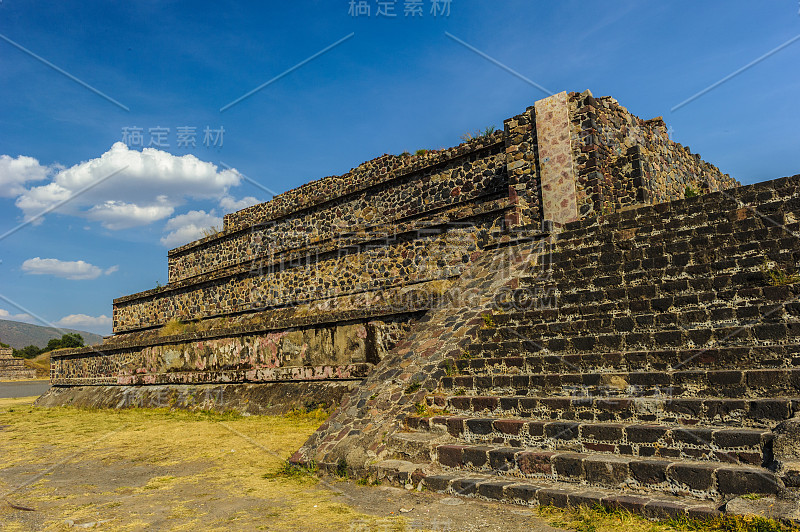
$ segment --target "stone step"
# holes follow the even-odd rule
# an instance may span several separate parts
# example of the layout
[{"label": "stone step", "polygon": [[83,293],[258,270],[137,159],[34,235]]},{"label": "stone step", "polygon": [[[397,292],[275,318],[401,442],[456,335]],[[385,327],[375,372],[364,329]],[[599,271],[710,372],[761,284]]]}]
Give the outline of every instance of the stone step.
[{"label": "stone step", "polygon": [[[751,251],[746,254],[738,250],[729,250],[723,259],[717,260],[714,256],[703,261],[688,254],[671,256],[665,255],[658,258],[633,259],[618,258],[619,262],[603,263],[593,262],[581,267],[555,263],[548,280],[559,286],[562,291],[585,287],[610,285],[604,279],[616,276],[628,281],[657,281],[661,279],[668,281],[722,276],[733,277],[735,282],[748,283],[764,279],[762,272],[765,257],[782,262],[792,263],[798,253],[793,251],[777,250],[770,255],[760,252]],[[542,279],[541,274],[521,278],[522,285],[537,285]],[[596,261],[604,260],[601,253]]]},{"label": "stone step", "polygon": [[688,460],[657,458],[646,458],[605,454],[545,451],[541,449],[483,445],[451,445],[437,446],[437,463],[451,471],[463,470],[484,473],[496,472],[503,475],[535,479],[548,479],[606,488],[625,488],[634,491],[657,491],[669,493],[690,493],[713,500],[719,500],[726,496],[749,494],[776,495],[783,487],[783,483],[777,475],[766,468]]},{"label": "stone step", "polygon": [[588,372],[639,371],[658,371],[702,369],[756,369],[800,367],[800,343],[768,346],[748,346],[724,348],[661,350],[624,352],[619,351],[560,355],[541,353],[496,357],[472,356],[467,352],[459,359],[446,361],[443,365],[454,368],[455,373],[462,375],[517,374]]},{"label": "stone step", "polygon": [[519,374],[469,375],[458,375],[441,378],[442,389],[466,388],[480,395],[501,395],[525,390],[527,395],[571,396],[578,395],[605,397],[609,396],[712,397],[791,397],[800,395],[800,368],[783,368],[777,369],[705,370],[589,372]]},{"label": "stone step", "polygon": [[[793,315],[800,313],[800,284],[781,286],[760,286],[745,288],[730,285],[727,279],[719,280],[701,279],[694,282],[687,280],[630,286],[625,286],[620,282],[606,288],[580,291],[572,293],[559,292],[554,285],[529,289],[520,289],[502,294],[497,300],[501,310],[493,313],[492,318],[496,326],[532,325],[579,319],[633,318],[637,316],[670,313],[677,314],[675,320],[705,318],[712,321],[727,321],[753,319],[760,316],[771,317],[776,312]],[[696,312],[706,312],[707,316],[695,316]]]},{"label": "stone step", "polygon": [[625,397],[621,398],[576,396],[570,397],[544,397],[513,395],[479,396],[463,394],[436,398],[437,405],[454,415],[469,417],[489,415],[498,418],[523,418],[533,420],[544,420],[628,423],[649,423],[683,425],[708,425],[734,427],[753,427],[770,429],[779,423],[800,413],[800,397],[791,398],[747,399],[661,397]]},{"label": "stone step", "polygon": [[[500,445],[508,447],[533,447],[546,451],[567,451],[610,454],[638,457],[656,457],[742,464],[767,467],[773,464],[772,449],[773,433],[765,429],[645,424],[606,423],[567,421],[537,421],[515,418],[440,416],[429,417],[409,416],[405,421],[407,428],[419,432],[397,433],[399,437],[411,439],[411,445],[403,441],[401,448],[413,448],[416,441],[435,441],[436,436],[448,435],[472,445]],[[432,459],[426,454],[419,454],[426,459]]]},{"label": "stone step", "polygon": [[[713,291],[672,298],[652,298],[644,299],[609,298],[606,302],[581,305],[574,305],[554,300],[557,304],[553,308],[524,311],[497,312],[491,315],[495,327],[487,327],[483,330],[490,334],[493,329],[515,328],[522,331],[527,326],[531,331],[564,328],[578,330],[582,327],[595,331],[601,329],[627,331],[637,328],[676,325],[686,325],[706,323],[722,323],[726,324],[747,323],[755,321],[778,322],[790,317],[800,317],[800,303],[794,300],[795,294],[787,294],[788,300],[768,301],[761,297],[746,299],[736,294],[732,294],[736,299],[720,299]],[[796,290],[800,296],[800,286]]]},{"label": "stone step", "polygon": [[653,519],[683,518],[706,519],[720,515],[719,504],[712,501],[696,498],[689,494],[680,497],[659,493],[632,494],[629,490],[613,490],[598,488],[590,488],[572,483],[544,479],[528,480],[500,474],[482,474],[460,471],[426,476],[422,481],[425,487],[430,491],[486,500],[491,500],[527,506],[552,506],[562,508],[586,506],[592,508],[600,506],[612,510],[625,510]]},{"label": "stone step", "polygon": [[476,342],[466,349],[469,354],[494,358],[507,356],[511,353],[534,353],[542,351],[552,354],[580,354],[601,351],[629,351],[660,350],[672,348],[707,348],[734,347],[756,345],[778,345],[800,342],[800,321],[788,320],[784,322],[737,326],[668,328],[664,327],[658,331],[639,331],[591,334],[587,332],[568,336],[546,337],[510,332],[494,333],[513,337],[513,339]]},{"label": "stone step", "polygon": [[[695,228],[675,231],[652,238],[644,227],[637,228],[637,237],[623,240],[614,239],[612,235],[600,235],[592,241],[583,239],[580,247],[571,247],[571,242],[559,236],[552,257],[555,273],[577,271],[590,266],[602,269],[607,266],[627,265],[626,272],[641,268],[677,266],[681,267],[691,264],[719,264],[750,256],[768,256],[774,260],[773,254],[796,250],[796,239],[792,233],[796,233],[800,227],[796,222],[780,227],[771,225],[749,229],[728,227],[725,231],[715,233],[711,227]],[[698,235],[698,229],[706,234]]]},{"label": "stone step", "polygon": [[[740,313],[731,307],[705,310],[697,310],[681,312],[666,312],[658,314],[644,314],[616,317],[599,315],[566,321],[518,325],[505,325],[493,328],[484,328],[479,330],[478,341],[485,342],[512,340],[523,338],[565,338],[584,335],[588,332],[595,334],[609,334],[633,332],[654,334],[672,329],[683,329],[747,327],[777,323],[785,323],[800,327],[800,304],[794,305],[767,305],[755,307],[742,307]],[[737,316],[751,316],[748,318],[737,318]]]},{"label": "stone step", "polygon": [[[612,510],[626,510],[653,519],[683,518],[706,519],[721,515],[719,502],[700,498],[689,492],[676,496],[660,492],[632,493],[630,489],[620,490],[588,487],[571,482],[561,482],[550,479],[527,479],[501,474],[483,474],[465,471],[445,472],[428,463],[417,463],[401,460],[384,460],[371,465],[364,471],[353,471],[353,477],[359,477],[363,474],[380,481],[408,488],[424,488],[430,491],[462,497],[501,502],[526,506],[551,506],[563,508],[584,506],[592,508],[600,506]],[[320,471],[333,475],[338,473],[339,465],[334,463],[319,463]]]},{"label": "stone step", "polygon": [[[688,239],[717,234],[731,234],[775,227],[796,225],[797,214],[795,206],[787,208],[786,198],[769,203],[759,203],[758,213],[731,202],[721,209],[719,205],[714,205],[714,212],[679,213],[666,211],[659,213],[653,210],[637,209],[634,214],[636,218],[621,218],[617,216],[628,216],[630,212],[613,214],[604,218],[603,223],[597,226],[597,220],[588,219],[576,224],[568,224],[560,234],[560,240],[567,250],[581,249],[591,244],[601,236],[608,240],[616,242],[651,243],[674,241],[676,237]],[[761,220],[758,214],[762,214],[770,210],[769,221]],[[675,201],[665,205],[668,210],[675,206]],[[796,195],[796,190],[788,192],[789,196]]]}]

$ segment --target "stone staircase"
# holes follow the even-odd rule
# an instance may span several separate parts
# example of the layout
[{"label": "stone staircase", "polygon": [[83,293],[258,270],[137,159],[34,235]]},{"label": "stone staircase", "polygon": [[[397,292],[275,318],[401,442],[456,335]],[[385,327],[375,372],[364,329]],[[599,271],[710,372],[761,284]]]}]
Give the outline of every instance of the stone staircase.
[{"label": "stone staircase", "polygon": [[569,223],[557,237],[548,270],[521,279],[514,293],[498,294],[496,308],[474,342],[456,358],[445,360],[438,389],[405,420],[405,430],[391,436],[390,446],[397,460],[376,465],[377,470],[396,470],[400,478],[420,480],[428,489],[526,504],[601,504],[633,510],[652,517],[715,515],[736,495],[768,496],[787,502],[799,488],[796,460],[774,453],[780,427],[800,413],[800,283],[790,283],[800,259],[800,180],[797,176],[749,187],[612,214],[600,223],[590,220]]}]

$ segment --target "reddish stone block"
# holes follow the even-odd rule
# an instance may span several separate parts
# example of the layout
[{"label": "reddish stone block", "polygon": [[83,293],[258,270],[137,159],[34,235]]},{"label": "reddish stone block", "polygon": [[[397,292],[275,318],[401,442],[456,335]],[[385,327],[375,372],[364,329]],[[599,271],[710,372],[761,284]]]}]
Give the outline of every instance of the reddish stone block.
[{"label": "reddish stone block", "polygon": [[518,454],[516,459],[520,472],[525,475],[552,475],[553,470],[552,467],[551,458],[557,453],[549,452],[538,452],[526,451]]}]

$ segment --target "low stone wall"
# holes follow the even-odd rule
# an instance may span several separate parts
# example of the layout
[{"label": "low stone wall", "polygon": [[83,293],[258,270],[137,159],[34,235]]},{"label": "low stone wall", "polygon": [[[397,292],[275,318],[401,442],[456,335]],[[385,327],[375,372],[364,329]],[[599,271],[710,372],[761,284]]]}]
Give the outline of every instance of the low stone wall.
[{"label": "low stone wall", "polygon": [[44,407],[67,406],[86,408],[175,408],[196,411],[235,412],[254,415],[282,415],[295,410],[308,411],[318,408],[331,409],[341,403],[342,397],[352,392],[358,385],[358,381],[341,381],[337,382],[309,382],[249,384],[122,386],[76,386],[64,387],[54,386],[35,401],[35,405]]},{"label": "low stone wall", "polygon": [[[332,297],[351,296],[361,293],[387,290],[457,277],[469,261],[469,257],[492,232],[502,231],[505,202],[492,202],[475,209],[467,208],[459,218],[457,213],[447,213],[458,218],[439,226],[433,218],[426,227],[380,236],[343,247],[337,242],[328,247],[317,247],[289,256],[267,256],[256,263],[249,262],[231,271],[223,270],[199,282],[174,283],[162,290],[155,290],[115,300],[114,313],[114,331],[119,333],[163,325],[174,318],[186,321],[308,303]],[[272,233],[272,238],[277,238],[281,233]]]},{"label": "low stone wall", "polygon": [[32,379],[36,377],[36,371],[26,367],[23,359],[16,358],[12,356],[13,350],[10,348],[0,348],[0,378],[5,379]]},{"label": "low stone wall", "polygon": [[367,321],[341,322],[283,329],[272,329],[262,324],[160,336],[158,332],[144,334],[98,346],[54,354],[51,363],[51,382],[55,385],[129,385],[267,382],[329,380],[360,380],[392,348],[410,326],[414,314],[403,314]]},{"label": "low stone wall", "polygon": [[[276,257],[293,250],[301,250],[341,241],[342,233],[352,237],[361,234],[394,232],[392,226],[455,206],[483,201],[483,197],[506,193],[505,158],[502,138],[491,144],[465,145],[469,150],[462,149],[450,157],[428,157],[430,165],[414,170],[398,169],[391,178],[344,196],[334,196],[334,190],[325,190],[330,195],[318,204],[272,218],[266,210],[257,216],[259,206],[252,207],[248,216],[253,222],[245,228],[233,222],[229,214],[228,222],[237,228],[171,251],[169,255],[169,279],[172,283],[223,268],[268,256]],[[281,195],[262,206],[289,202]]]}]

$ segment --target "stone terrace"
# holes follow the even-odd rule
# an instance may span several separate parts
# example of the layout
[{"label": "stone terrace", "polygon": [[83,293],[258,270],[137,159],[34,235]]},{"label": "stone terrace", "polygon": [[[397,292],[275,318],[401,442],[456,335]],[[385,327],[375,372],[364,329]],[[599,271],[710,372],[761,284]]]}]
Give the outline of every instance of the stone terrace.
[{"label": "stone terrace", "polygon": [[[714,515],[744,494],[771,497],[781,516],[800,517],[796,501],[800,480],[798,417],[800,402],[800,284],[776,285],[773,279],[792,281],[800,259],[800,175],[694,198],[630,210],[600,219],[568,223],[554,241],[549,270],[517,275],[517,287],[495,290],[495,300],[464,342],[438,357],[438,369],[427,378],[413,376],[384,392],[358,403],[361,412],[376,408],[386,392],[406,403],[385,417],[404,420],[398,426],[388,421],[377,429],[390,432],[360,469],[347,451],[347,441],[363,431],[357,416],[334,416],[329,423],[343,439],[312,438],[301,454],[335,467],[342,459],[362,473],[421,483],[433,490],[526,504],[602,504],[634,510],[653,517]],[[409,366],[427,340],[423,327],[403,346]],[[409,382],[419,381],[421,390],[409,396]]]}]

